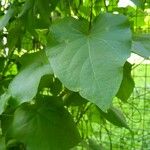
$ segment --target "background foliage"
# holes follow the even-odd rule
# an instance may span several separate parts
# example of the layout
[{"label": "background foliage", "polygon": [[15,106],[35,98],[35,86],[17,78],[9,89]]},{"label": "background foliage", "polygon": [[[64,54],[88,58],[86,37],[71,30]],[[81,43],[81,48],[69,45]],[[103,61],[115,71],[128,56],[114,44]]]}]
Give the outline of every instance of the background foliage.
[{"label": "background foliage", "polygon": [[[43,147],[45,150],[54,149],[58,150],[77,149],[83,147],[86,149],[104,149],[105,145],[100,141],[96,144],[94,136],[98,136],[95,132],[100,125],[109,134],[107,127],[108,121],[116,126],[126,128],[129,134],[134,135],[126,121],[125,115],[121,111],[122,107],[116,105],[116,101],[119,103],[128,103],[128,100],[134,88],[134,82],[131,73],[131,71],[136,65],[128,61],[131,53],[135,53],[145,58],[149,58],[150,54],[149,45],[149,33],[146,31],[149,24],[149,1],[133,0],[132,6],[119,6],[120,1],[116,0],[111,1],[107,0],[45,0],[44,2],[41,0],[2,0],[0,7],[0,35],[1,39],[0,48],[0,85],[1,141],[1,149],[14,149],[41,150]],[[110,143],[110,150],[112,148]]]}]

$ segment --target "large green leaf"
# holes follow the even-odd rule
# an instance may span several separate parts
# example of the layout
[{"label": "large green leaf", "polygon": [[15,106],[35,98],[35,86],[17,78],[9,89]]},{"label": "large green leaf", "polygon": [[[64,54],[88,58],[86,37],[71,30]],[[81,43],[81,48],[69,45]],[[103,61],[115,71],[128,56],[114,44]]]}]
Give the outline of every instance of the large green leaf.
[{"label": "large green leaf", "polygon": [[106,111],[109,107],[120,86],[123,74],[123,66],[126,60],[130,56],[131,42],[131,35],[128,22],[126,17],[122,15],[105,14],[101,14],[93,23],[92,30],[88,31],[88,23],[76,19],[70,18],[66,18],[61,20],[57,22],[52,25],[51,30],[56,40],[61,43],[51,48],[47,48],[46,52],[52,67],[54,71],[54,73],[67,88],[74,91],[79,91],[82,96],[87,99],[99,106],[102,110]]},{"label": "large green leaf", "polygon": [[122,101],[126,102],[132,93],[135,85],[134,81],[131,75],[132,65],[128,62],[126,62],[124,66],[123,77],[123,79],[120,87],[118,92],[116,96],[122,100]]},{"label": "large green leaf", "polygon": [[10,7],[6,14],[1,18],[0,19],[0,30],[2,30],[7,24],[12,16],[14,12],[14,9],[11,7]]},{"label": "large green leaf", "polygon": [[143,57],[148,58],[150,57],[150,34],[134,34],[133,38],[132,47],[132,51],[137,54]]},{"label": "large green leaf", "polygon": [[80,141],[80,137],[75,125],[71,116],[62,106],[58,106],[55,102],[57,100],[52,100],[46,101],[42,100],[39,104],[30,105],[32,104],[25,104],[23,105],[15,111],[14,118],[11,126],[7,134],[7,140],[14,139],[26,145],[26,149],[29,150],[42,150],[40,149],[49,150],[70,150],[68,149],[74,146]]},{"label": "large green leaf", "polygon": [[42,51],[40,52],[39,52],[27,55],[22,58],[22,62],[24,66],[24,67],[19,73],[13,80],[9,86],[9,90],[13,98],[14,98],[20,103],[22,103],[34,99],[32,98],[36,95],[41,77],[47,74],[53,73],[52,72],[52,71],[46,57],[44,52]]}]

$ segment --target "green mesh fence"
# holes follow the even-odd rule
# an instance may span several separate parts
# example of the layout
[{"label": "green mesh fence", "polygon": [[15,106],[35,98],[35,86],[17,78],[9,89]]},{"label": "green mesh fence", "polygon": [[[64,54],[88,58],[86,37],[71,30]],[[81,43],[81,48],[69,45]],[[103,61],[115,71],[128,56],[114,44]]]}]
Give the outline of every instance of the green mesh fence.
[{"label": "green mesh fence", "polygon": [[126,129],[120,129],[110,124],[106,126],[107,130],[102,127],[101,129],[100,127],[100,140],[103,144],[106,149],[121,150],[149,150],[150,148],[150,113],[149,115],[150,109],[150,65],[148,64],[141,64],[133,70],[133,74],[135,82],[135,88],[133,93],[131,97],[128,101],[128,103],[122,103],[116,102],[116,105],[122,109],[127,119],[130,128],[131,128],[132,132],[131,132]]},{"label": "green mesh fence", "polygon": [[[150,150],[150,61],[136,56],[134,54],[130,60],[134,66],[132,72],[133,77],[135,82],[135,86],[134,91],[127,103],[123,103],[116,99],[115,105],[119,107],[123,112],[125,115],[131,131],[130,131],[126,129],[116,127],[112,124],[108,123],[104,125],[99,125],[99,126],[95,124],[93,130],[94,135],[92,137],[93,141],[96,141],[97,144],[100,143],[104,146],[101,149],[99,146],[99,149],[113,150]],[[137,8],[132,8],[129,6],[126,8],[122,8],[123,12],[128,14],[128,16],[133,24],[133,29],[134,31],[142,34],[143,33],[149,34],[150,32],[150,1],[145,1],[145,7],[143,11],[141,9]],[[116,6],[112,4],[116,2],[111,1],[112,6],[110,10],[108,6],[108,11],[114,11],[114,13],[118,13]],[[84,148],[82,149],[86,149],[88,148]]]}]

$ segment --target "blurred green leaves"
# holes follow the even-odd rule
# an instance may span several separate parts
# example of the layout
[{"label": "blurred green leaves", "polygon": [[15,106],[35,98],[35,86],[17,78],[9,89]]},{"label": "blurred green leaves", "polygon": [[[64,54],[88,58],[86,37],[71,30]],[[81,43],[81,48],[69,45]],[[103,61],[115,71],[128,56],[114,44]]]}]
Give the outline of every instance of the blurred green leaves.
[{"label": "blurred green leaves", "polygon": [[41,150],[42,147],[46,150],[54,149],[61,150],[67,150],[72,147],[76,145],[80,140],[80,136],[76,128],[72,118],[70,114],[62,107],[64,106],[58,106],[55,99],[49,99],[49,101],[41,100],[39,101],[35,104],[30,104],[26,103],[21,106],[16,110],[14,114],[14,118],[11,125],[10,126],[6,136],[7,137],[7,141],[11,141],[13,139],[18,142],[20,142],[27,146],[25,147],[30,150]]},{"label": "blurred green leaves", "polygon": [[134,87],[134,82],[131,76],[132,65],[126,61],[132,52],[149,59],[149,34],[130,33],[136,28],[136,31],[142,31],[145,24],[145,13],[142,9],[150,4],[144,5],[143,1],[137,0],[132,0],[137,9],[129,7],[121,8],[117,6],[118,0],[111,1],[95,0],[91,2],[91,0],[71,0],[67,1],[63,0],[18,0],[9,0],[4,4],[0,3],[0,36],[1,40],[0,45],[0,115],[2,134],[0,141],[0,148],[5,149],[5,142],[7,145],[7,149],[25,149],[25,147],[30,150],[53,149],[68,150],[72,147],[77,145],[80,140],[79,130],[84,141],[88,136],[87,144],[89,149],[104,149],[101,145],[88,137],[95,134],[92,128],[97,126],[101,126],[105,127],[108,121],[116,126],[129,129],[125,118],[122,112],[112,105],[115,95],[125,103],[130,96]]}]

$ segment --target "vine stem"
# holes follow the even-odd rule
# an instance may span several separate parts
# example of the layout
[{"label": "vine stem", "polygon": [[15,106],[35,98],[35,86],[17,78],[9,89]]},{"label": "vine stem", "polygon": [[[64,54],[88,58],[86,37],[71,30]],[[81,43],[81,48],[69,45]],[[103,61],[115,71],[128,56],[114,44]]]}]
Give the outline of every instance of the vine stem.
[{"label": "vine stem", "polygon": [[86,107],[80,114],[76,122],[76,126],[78,124],[84,115],[92,105],[92,103],[90,103],[90,104],[86,106]]},{"label": "vine stem", "polygon": [[92,25],[93,14],[92,16],[93,6],[93,0],[91,0],[90,9],[90,16],[89,29],[90,32]]},{"label": "vine stem", "polygon": [[106,12],[108,12],[108,6],[106,4],[106,0],[104,0],[104,5],[106,9]]},{"label": "vine stem", "polygon": [[110,146],[110,150],[112,150],[112,142],[111,135],[109,131],[106,126],[105,124],[104,127],[104,128],[107,133],[109,140]]}]

